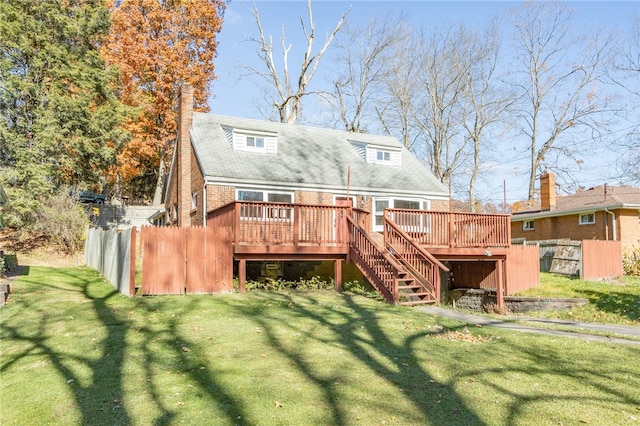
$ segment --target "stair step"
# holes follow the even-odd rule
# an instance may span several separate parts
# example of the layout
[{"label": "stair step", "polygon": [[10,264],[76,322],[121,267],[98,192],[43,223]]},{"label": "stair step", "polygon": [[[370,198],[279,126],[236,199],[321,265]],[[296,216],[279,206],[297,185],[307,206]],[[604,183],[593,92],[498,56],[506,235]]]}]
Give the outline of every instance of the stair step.
[{"label": "stair step", "polygon": [[411,293],[399,293],[398,297],[414,297],[431,296],[432,293],[428,292],[413,292]]},{"label": "stair step", "polygon": [[425,299],[419,299],[421,300],[409,301],[402,301],[398,302],[399,305],[406,306],[412,306],[424,304],[433,304],[437,302],[435,300]]},{"label": "stair step", "polygon": [[400,290],[407,290],[420,289],[424,288],[420,285],[418,284],[412,284],[410,285],[399,285],[398,288]]}]

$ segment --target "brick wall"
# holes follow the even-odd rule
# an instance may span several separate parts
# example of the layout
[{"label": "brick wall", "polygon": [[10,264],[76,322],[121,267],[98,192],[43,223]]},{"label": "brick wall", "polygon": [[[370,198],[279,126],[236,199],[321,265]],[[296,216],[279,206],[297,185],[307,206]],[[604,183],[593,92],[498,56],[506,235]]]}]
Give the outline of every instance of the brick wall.
[{"label": "brick wall", "polygon": [[324,192],[302,191],[295,191],[294,197],[295,203],[302,204],[333,205],[334,201],[333,193]]},{"label": "brick wall", "polygon": [[432,200],[430,204],[430,210],[435,211],[448,211],[450,210],[449,201],[447,200]]},{"label": "brick wall", "polygon": [[178,191],[178,226],[189,226],[190,222],[192,201],[191,194],[191,150],[190,130],[193,119],[193,102],[194,90],[192,85],[188,84],[183,84],[181,91],[179,103],[179,118],[178,141],[176,149],[178,149],[177,162],[178,171],[177,175]]},{"label": "brick wall", "polygon": [[207,212],[214,210],[232,202],[235,201],[236,192],[235,187],[231,186],[223,185],[207,185],[206,189],[207,193]]},{"label": "brick wall", "polygon": [[636,249],[640,249],[640,214],[639,210],[625,209],[623,210],[616,211],[616,215],[618,218],[618,224],[617,228],[618,236],[621,242],[623,252]]}]

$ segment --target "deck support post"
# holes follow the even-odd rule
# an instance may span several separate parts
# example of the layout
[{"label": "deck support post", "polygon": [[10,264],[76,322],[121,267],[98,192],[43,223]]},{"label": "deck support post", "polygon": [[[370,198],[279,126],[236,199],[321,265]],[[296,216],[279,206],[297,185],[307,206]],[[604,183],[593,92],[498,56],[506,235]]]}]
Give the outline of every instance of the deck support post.
[{"label": "deck support post", "polygon": [[335,285],[335,289],[338,293],[342,291],[342,260],[338,259],[334,261],[334,269]]},{"label": "deck support post", "polygon": [[245,293],[246,291],[246,261],[245,259],[241,259],[240,261],[239,259],[238,271],[239,285],[239,289],[240,293]]},{"label": "deck support post", "polygon": [[497,291],[497,303],[499,311],[502,312],[504,309],[505,304],[504,301],[504,290],[505,288],[504,283],[505,275],[504,271],[505,261],[504,259],[498,259],[496,262],[496,267],[498,276]]}]

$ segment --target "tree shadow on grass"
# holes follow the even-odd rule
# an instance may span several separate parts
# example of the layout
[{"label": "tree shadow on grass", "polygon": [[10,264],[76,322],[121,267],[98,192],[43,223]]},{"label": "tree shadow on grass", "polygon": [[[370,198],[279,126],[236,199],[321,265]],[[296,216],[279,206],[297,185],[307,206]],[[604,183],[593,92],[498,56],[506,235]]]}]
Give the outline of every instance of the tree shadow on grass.
[{"label": "tree shadow on grass", "polygon": [[[178,404],[172,407],[168,405],[166,396],[167,390],[162,388],[156,373],[161,370],[165,373],[175,373],[186,377],[197,386],[197,394],[204,396],[218,408],[218,413],[224,413],[214,420],[221,424],[226,422],[240,426],[248,425],[242,403],[217,379],[215,367],[207,360],[212,354],[197,341],[186,336],[180,330],[182,317],[198,310],[198,304],[195,298],[188,296],[177,296],[191,298],[193,303],[189,303],[186,308],[178,311],[171,307],[171,301],[163,298],[151,298],[144,300],[139,299],[138,309],[145,311],[145,323],[150,325],[137,329],[142,336],[141,350],[144,355],[143,367],[145,372],[146,390],[151,397],[155,406],[161,410],[161,414],[153,421],[153,425],[168,425],[174,421],[178,413]],[[176,312],[161,324],[154,325],[153,314],[165,310]],[[162,359],[158,357],[159,352],[166,355]]]},{"label": "tree shadow on grass", "polygon": [[640,321],[640,295],[636,295],[622,292],[602,292],[591,290],[584,290],[578,289],[575,291],[588,299],[590,303],[596,306],[599,311],[615,314],[633,321]]},{"label": "tree shadow on grass", "polygon": [[[503,344],[510,345],[510,351],[518,353],[518,362],[504,358],[505,354],[500,350],[501,346],[487,346],[485,355],[505,360],[504,366],[491,366],[466,369],[452,379],[448,386],[457,387],[468,384],[485,386],[503,402],[505,409],[504,424],[523,424],[528,417],[542,424],[575,424],[608,421],[615,425],[630,419],[624,417],[625,408],[640,406],[640,395],[637,391],[640,386],[640,379],[634,372],[618,363],[615,368],[591,361],[616,353],[619,357],[623,355],[634,363],[639,351],[633,347],[600,344],[596,345],[585,341],[582,347],[573,343],[569,350],[575,353],[569,355],[560,338],[555,346],[527,336],[520,341],[513,336],[503,339]],[[524,378],[533,378],[539,384],[553,383],[557,386],[537,388],[535,384],[528,389],[516,384]],[[460,362],[464,362],[465,356],[452,354]],[[553,411],[553,406],[565,406],[564,410]],[[621,418],[614,420],[611,414],[622,414]],[[604,416],[599,420],[591,417],[595,414]],[[565,407],[570,404],[574,406],[571,410]],[[532,417],[539,413],[540,417]]]},{"label": "tree shadow on grass", "polygon": [[[119,294],[114,290],[99,296],[92,295],[92,288],[103,280],[93,273],[87,278],[80,277],[87,272],[80,269],[58,268],[39,268],[47,271],[42,283],[39,278],[28,279],[32,286],[11,302],[24,307],[35,306],[30,298],[40,285],[56,291],[68,291],[80,294],[79,297],[90,302],[97,320],[96,331],[106,330],[106,336],[99,344],[101,356],[96,357],[76,351],[65,351],[51,343],[52,335],[62,322],[72,320],[61,316],[63,311],[70,307],[57,304],[39,303],[41,313],[36,332],[28,332],[19,322],[3,321],[2,334],[12,340],[25,343],[29,346],[21,353],[9,358],[3,356],[0,372],[5,372],[21,359],[31,356],[45,356],[68,385],[80,414],[82,424],[130,424],[130,419],[126,409],[121,403],[123,391],[122,365],[124,361],[128,324],[113,314],[108,305],[109,300]],[[76,284],[72,286],[48,284],[45,280],[56,276],[63,277]],[[90,377],[84,377],[82,370],[90,370]]]},{"label": "tree shadow on grass", "polygon": [[[379,378],[394,387],[402,397],[408,399],[416,410],[423,416],[423,421],[439,425],[481,425],[485,424],[457,393],[454,388],[441,383],[422,367],[423,361],[418,357],[413,342],[426,337],[423,331],[408,336],[399,342],[383,330],[374,308],[366,308],[354,301],[352,296],[344,295],[343,299],[348,309],[343,310],[324,307],[331,315],[323,315],[304,306],[318,304],[312,296],[306,296],[306,304],[297,303],[303,296],[299,295],[295,298],[284,294],[275,297],[284,297],[290,307],[293,315],[311,319],[320,326],[332,330],[338,341],[318,341],[322,344],[340,345]],[[284,323],[264,312],[242,306],[238,308],[244,316],[253,320],[264,332],[271,346],[287,359],[301,373],[312,382],[323,395],[324,401],[331,411],[330,424],[339,425],[351,424],[353,420],[347,413],[348,408],[341,399],[341,372],[337,371],[331,375],[319,373],[315,364],[309,361],[279,337],[279,328],[291,328],[293,332],[307,333],[307,338],[316,339],[304,330],[296,330],[295,321]],[[389,414],[399,409],[395,401],[383,400],[377,402]],[[410,418],[412,413],[406,413]]]}]

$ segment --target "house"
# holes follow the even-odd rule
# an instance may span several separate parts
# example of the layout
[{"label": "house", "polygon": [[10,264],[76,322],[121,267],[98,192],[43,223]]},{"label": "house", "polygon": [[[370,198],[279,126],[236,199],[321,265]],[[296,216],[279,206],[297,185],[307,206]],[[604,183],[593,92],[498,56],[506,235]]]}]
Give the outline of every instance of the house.
[{"label": "house", "polygon": [[[449,212],[449,191],[396,138],[193,112],[193,87],[184,84],[180,95],[178,133],[164,198],[166,224],[191,230],[193,237],[177,236],[175,246],[202,238],[207,252],[214,253],[209,261],[193,262],[186,272],[175,274],[179,279],[191,273],[207,276],[197,292],[228,291],[235,270],[242,290],[252,262],[262,276],[277,277],[290,262],[323,262],[332,265],[337,289],[341,286],[344,262],[354,266],[389,302],[411,304],[438,302],[451,286],[493,289],[501,303],[508,279],[516,270],[506,266],[510,250],[509,216]],[[194,225],[213,232],[208,237],[199,234]],[[184,268],[183,257],[178,254],[175,268]],[[169,256],[163,256],[157,263],[166,263]],[[178,292],[186,286],[178,282]],[[143,273],[143,295],[146,290]]]},{"label": "house", "polygon": [[[374,230],[382,231],[382,216],[385,208],[396,208],[426,210],[446,210],[449,198],[448,189],[419,162],[405,147],[392,137],[365,134],[193,112],[187,106],[191,105],[192,91],[182,95],[181,104],[180,143],[173,158],[165,200],[167,223],[181,226],[204,225],[208,212],[237,200],[332,205],[339,199],[349,197],[353,206],[373,212],[371,225]],[[178,192],[180,179],[190,182],[184,189],[185,193]]]},{"label": "house", "polygon": [[551,172],[545,172],[540,178],[540,204],[513,214],[511,220],[511,238],[531,241],[560,239],[583,240],[603,240],[620,241],[623,252],[640,247],[640,187],[600,185],[568,196],[556,196],[555,177]]}]

